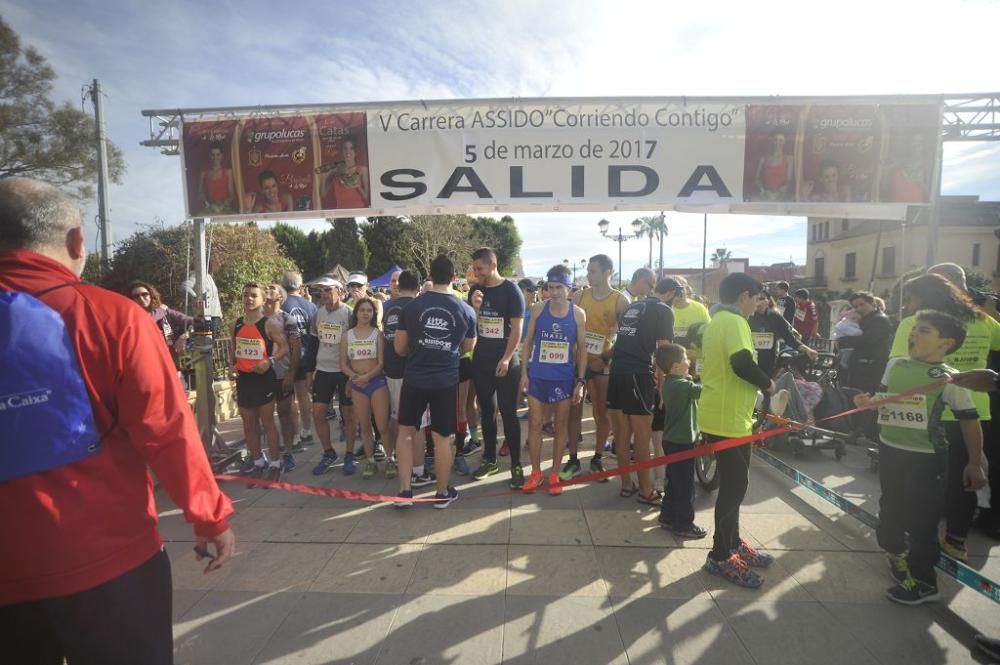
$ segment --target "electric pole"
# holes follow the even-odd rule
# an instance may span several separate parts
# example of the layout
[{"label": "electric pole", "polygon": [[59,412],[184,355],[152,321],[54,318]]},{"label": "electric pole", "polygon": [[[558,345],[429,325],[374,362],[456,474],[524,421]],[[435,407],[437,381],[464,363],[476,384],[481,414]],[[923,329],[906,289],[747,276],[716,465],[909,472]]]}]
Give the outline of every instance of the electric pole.
[{"label": "electric pole", "polygon": [[94,78],[92,86],[88,89],[94,108],[96,127],[98,174],[98,217],[101,241],[100,253],[102,273],[109,271],[112,254],[112,246],[113,242],[108,191],[109,180],[107,146],[107,141],[103,109],[102,88],[99,80]]}]

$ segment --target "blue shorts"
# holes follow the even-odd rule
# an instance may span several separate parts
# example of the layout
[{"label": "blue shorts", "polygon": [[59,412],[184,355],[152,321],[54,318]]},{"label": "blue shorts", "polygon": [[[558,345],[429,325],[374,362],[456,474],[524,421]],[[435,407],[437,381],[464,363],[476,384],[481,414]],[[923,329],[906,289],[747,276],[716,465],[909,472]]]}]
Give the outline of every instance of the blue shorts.
[{"label": "blue shorts", "polygon": [[552,380],[529,378],[528,394],[543,403],[557,403],[572,398],[574,386],[574,379],[556,380]]},{"label": "blue shorts", "polygon": [[363,386],[359,386],[352,382],[349,384],[352,391],[358,392],[370,398],[376,391],[387,386],[387,382],[384,375],[380,375],[367,382],[367,384]]}]

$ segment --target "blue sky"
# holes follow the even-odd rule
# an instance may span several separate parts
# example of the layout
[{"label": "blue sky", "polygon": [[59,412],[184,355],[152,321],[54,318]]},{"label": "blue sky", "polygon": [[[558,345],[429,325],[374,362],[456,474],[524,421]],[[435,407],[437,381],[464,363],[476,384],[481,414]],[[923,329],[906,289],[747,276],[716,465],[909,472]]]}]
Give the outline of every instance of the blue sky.
[{"label": "blue sky", "polygon": [[[96,77],[104,82],[109,135],[124,151],[129,167],[123,183],[110,191],[116,240],[160,218],[170,225],[184,219],[180,161],[139,145],[149,131],[140,109],[421,99],[526,96],[906,94],[987,92],[1000,89],[1000,71],[994,65],[995,26],[1000,24],[1000,2],[838,2],[831,6],[797,2],[728,2],[698,3],[565,1],[439,2],[420,1],[188,2],[157,3],[83,0],[0,0],[0,16],[47,58],[58,74],[55,98],[78,104],[81,86]],[[524,243],[522,255],[528,274],[539,274],[564,259],[575,261],[600,251],[616,256],[617,245],[598,236],[597,221],[603,216],[627,228],[635,213],[515,214]],[[707,248],[724,247],[759,264],[805,259],[805,219],[711,215]],[[946,144],[942,191],[947,194],[978,194],[984,200],[1000,200],[1000,143]],[[701,265],[701,215],[668,214],[667,266]],[[646,262],[648,244],[632,240],[623,246],[625,273]],[[323,222],[301,222],[305,228],[322,228]]]}]

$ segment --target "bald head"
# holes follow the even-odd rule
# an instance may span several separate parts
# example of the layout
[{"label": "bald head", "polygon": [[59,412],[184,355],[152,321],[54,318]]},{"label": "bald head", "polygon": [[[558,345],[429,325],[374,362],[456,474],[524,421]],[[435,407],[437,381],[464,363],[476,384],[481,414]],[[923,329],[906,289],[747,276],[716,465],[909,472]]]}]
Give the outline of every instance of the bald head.
[{"label": "bald head", "polygon": [[12,177],[0,180],[0,249],[57,250],[65,246],[69,232],[81,226],[81,216],[78,208],[66,195],[50,185],[36,180]]}]

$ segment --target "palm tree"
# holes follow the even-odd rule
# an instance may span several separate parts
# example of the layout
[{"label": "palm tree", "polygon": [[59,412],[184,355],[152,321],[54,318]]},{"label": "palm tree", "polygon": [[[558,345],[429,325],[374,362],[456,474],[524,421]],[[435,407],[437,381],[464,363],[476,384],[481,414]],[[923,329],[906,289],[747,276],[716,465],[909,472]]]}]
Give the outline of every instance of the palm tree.
[{"label": "palm tree", "polygon": [[659,240],[659,270],[662,274],[663,266],[663,245],[664,237],[668,235],[668,229],[665,223],[665,217],[663,213],[658,216],[645,216],[635,220],[639,223],[636,235],[639,239],[645,234],[649,239],[649,267],[653,269],[653,241],[655,235]]},{"label": "palm tree", "polygon": [[714,267],[720,267],[732,258],[732,252],[725,248],[717,248],[711,256],[710,259]]}]

